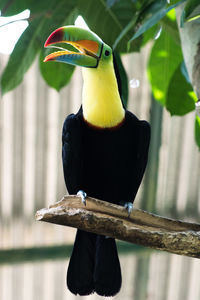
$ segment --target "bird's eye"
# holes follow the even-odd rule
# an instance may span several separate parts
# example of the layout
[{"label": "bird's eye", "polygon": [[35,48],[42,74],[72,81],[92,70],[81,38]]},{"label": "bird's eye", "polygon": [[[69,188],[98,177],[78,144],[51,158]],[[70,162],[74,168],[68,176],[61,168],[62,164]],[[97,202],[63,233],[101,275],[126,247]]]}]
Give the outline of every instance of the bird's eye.
[{"label": "bird's eye", "polygon": [[109,56],[110,54],[110,53],[107,49],[105,52],[105,56]]}]

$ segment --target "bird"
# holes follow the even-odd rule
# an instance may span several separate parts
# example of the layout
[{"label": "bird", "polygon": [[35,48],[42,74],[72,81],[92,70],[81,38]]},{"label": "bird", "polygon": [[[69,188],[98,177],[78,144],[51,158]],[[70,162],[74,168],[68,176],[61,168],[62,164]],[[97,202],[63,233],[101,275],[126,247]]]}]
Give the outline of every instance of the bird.
[{"label": "bird", "polygon": [[[45,57],[44,62],[55,61],[82,67],[83,82],[82,99],[81,106],[77,113],[70,114],[64,121],[62,136],[62,154],[64,177],[69,194],[78,194],[81,198],[83,203],[87,206],[87,195],[105,201],[124,206],[127,210],[128,215],[132,212],[134,200],[142,179],[147,164],[150,139],[150,126],[147,121],[138,119],[133,113],[125,109],[120,96],[118,83],[114,66],[112,48],[103,41],[100,37],[90,30],[78,27],[74,25],[60,27],[50,34],[45,43],[44,47],[55,47],[57,51],[51,53]],[[68,268],[66,281],[69,290],[76,295],[89,295],[95,292],[101,296],[114,296],[119,292],[122,284],[121,269],[115,239],[110,237],[83,231],[78,228]],[[66,42],[65,48],[58,46]],[[66,49],[69,44],[71,49]]]}]

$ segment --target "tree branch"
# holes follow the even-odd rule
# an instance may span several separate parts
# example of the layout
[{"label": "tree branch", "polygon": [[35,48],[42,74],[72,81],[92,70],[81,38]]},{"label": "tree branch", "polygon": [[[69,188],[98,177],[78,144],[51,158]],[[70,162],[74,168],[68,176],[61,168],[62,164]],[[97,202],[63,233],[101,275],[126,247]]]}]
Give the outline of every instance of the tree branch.
[{"label": "tree branch", "polygon": [[81,201],[80,197],[72,195],[66,196],[61,200],[48,208],[41,209],[36,214],[36,220],[74,227],[87,231],[108,236],[125,241],[177,254],[200,258],[200,224],[185,222],[178,220],[174,220],[149,213],[139,209],[134,209],[129,218],[127,211],[124,207],[116,205],[103,201],[88,197],[86,199],[86,207]]}]

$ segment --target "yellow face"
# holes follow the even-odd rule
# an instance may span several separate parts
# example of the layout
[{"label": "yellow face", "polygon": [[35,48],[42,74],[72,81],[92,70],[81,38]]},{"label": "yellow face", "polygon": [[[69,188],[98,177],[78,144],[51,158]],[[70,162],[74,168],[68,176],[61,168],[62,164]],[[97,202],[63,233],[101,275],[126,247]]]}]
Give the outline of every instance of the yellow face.
[{"label": "yellow face", "polygon": [[82,99],[83,113],[84,117],[87,122],[97,127],[104,128],[108,128],[115,127],[123,121],[125,113],[122,104],[119,93],[118,88],[117,82],[114,70],[113,63],[112,51],[110,47],[104,44],[101,55],[101,58],[98,64],[97,68],[82,68],[83,77],[84,81],[83,90],[83,101]]}]

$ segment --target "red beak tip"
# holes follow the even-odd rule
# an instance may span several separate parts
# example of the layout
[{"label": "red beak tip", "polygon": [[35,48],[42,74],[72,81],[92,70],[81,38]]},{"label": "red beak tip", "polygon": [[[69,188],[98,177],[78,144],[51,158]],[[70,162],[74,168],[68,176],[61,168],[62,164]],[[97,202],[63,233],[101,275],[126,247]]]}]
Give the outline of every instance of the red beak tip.
[{"label": "red beak tip", "polygon": [[44,47],[47,47],[49,45],[48,40],[49,39],[47,39],[44,45]]},{"label": "red beak tip", "polygon": [[46,41],[44,45],[44,47],[47,47],[52,44],[59,42],[61,42],[63,38],[64,33],[63,32],[63,28],[61,27],[57,29],[53,32],[52,32]]}]

